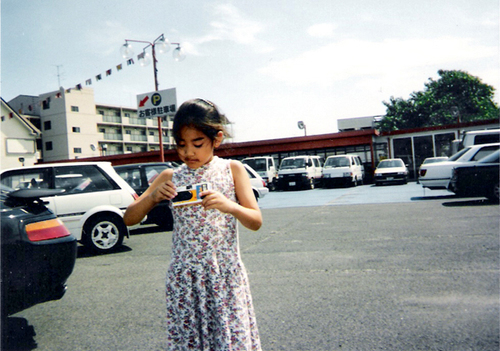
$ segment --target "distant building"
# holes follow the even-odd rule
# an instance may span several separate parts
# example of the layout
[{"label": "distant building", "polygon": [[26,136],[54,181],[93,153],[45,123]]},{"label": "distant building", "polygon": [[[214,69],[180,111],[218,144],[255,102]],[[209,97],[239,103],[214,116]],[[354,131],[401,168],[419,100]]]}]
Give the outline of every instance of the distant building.
[{"label": "distant building", "polygon": [[[39,119],[37,123],[43,134],[41,159],[45,162],[82,158],[160,150],[157,118],[151,119],[137,118],[137,109],[131,108],[95,104],[93,89],[87,88],[81,89],[62,90],[34,96],[21,95],[8,102],[13,109],[29,119]],[[163,144],[164,149],[169,149],[173,147],[172,127],[173,115],[162,122]]]},{"label": "distant building", "polygon": [[0,133],[1,157],[0,168],[4,169],[22,166],[30,166],[35,164],[40,156],[37,150],[37,141],[41,136],[40,130],[36,127],[26,118],[18,113],[7,103],[1,98],[1,112]]},{"label": "distant building", "polygon": [[353,118],[337,119],[337,125],[339,132],[359,130],[363,130],[376,129],[376,123],[384,117],[380,115],[381,116],[377,116],[359,117]]}]

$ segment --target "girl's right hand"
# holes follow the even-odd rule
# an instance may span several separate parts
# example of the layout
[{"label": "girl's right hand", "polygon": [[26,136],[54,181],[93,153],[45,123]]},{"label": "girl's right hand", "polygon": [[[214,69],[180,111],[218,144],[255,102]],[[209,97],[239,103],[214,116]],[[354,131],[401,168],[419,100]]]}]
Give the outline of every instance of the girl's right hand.
[{"label": "girl's right hand", "polygon": [[150,196],[155,203],[158,203],[164,200],[170,200],[176,196],[177,196],[176,188],[172,181],[171,180],[167,180],[159,185],[151,192]]}]

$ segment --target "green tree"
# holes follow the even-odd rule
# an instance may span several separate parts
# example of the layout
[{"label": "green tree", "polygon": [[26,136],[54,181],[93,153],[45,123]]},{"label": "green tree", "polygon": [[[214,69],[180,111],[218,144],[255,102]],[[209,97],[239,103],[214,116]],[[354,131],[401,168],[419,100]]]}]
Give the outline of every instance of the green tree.
[{"label": "green tree", "polygon": [[460,70],[438,70],[440,78],[436,80],[430,79],[425,85],[424,91],[418,92],[413,92],[408,100],[391,97],[389,102],[382,102],[386,107],[386,115],[378,124],[378,128],[382,131],[387,131],[452,124],[459,121],[464,122],[480,120],[499,119],[499,107],[493,100],[495,90],[492,86],[482,83],[480,79]]}]

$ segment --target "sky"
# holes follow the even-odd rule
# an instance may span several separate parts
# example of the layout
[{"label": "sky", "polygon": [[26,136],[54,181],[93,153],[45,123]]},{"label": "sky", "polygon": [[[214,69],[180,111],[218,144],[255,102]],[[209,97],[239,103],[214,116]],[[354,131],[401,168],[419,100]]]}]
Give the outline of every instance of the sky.
[{"label": "sky", "polygon": [[[463,70],[499,90],[500,85],[499,28],[499,0],[386,0],[382,1],[366,0],[254,0],[250,1],[172,0],[23,0],[1,0],[1,95],[7,102],[19,95],[37,95],[57,90],[61,86],[68,90],[91,79],[97,104],[137,108],[137,95],[155,91],[153,66],[127,65],[119,49],[129,39],[152,42],[162,34],[171,42],[180,43],[187,57],[179,63],[172,58],[172,50],[165,54],[157,53],[159,90],[176,88],[178,103],[198,96],[215,103],[232,123],[233,141],[238,142],[303,136],[305,131],[298,128],[297,121],[303,121],[308,135],[338,132],[337,119],[382,115],[387,111],[383,103],[393,97],[409,98],[412,92],[423,90],[429,79],[438,79],[438,70]],[[131,43],[137,56],[147,44]],[[102,80],[94,81],[97,74],[102,74]],[[123,70],[115,70],[118,64],[123,64]],[[106,76],[107,69],[112,69],[112,75]],[[498,90],[494,101],[500,102]]]}]

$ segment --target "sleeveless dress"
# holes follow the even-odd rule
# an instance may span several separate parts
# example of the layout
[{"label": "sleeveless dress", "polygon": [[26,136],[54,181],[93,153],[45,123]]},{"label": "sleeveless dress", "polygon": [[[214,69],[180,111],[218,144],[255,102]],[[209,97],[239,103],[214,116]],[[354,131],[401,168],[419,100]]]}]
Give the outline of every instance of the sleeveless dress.
[{"label": "sleeveless dress", "polygon": [[[171,262],[168,270],[166,287],[168,350],[201,350],[212,351],[261,350],[260,342],[246,270],[241,259],[239,250],[237,218],[214,209],[205,211],[201,205],[171,207],[174,218],[174,223]],[[177,187],[206,182],[211,184],[212,189],[220,192],[231,200],[236,201],[234,183],[230,166],[230,161],[214,156],[211,162],[193,171],[184,164],[174,171],[173,182]]]}]

